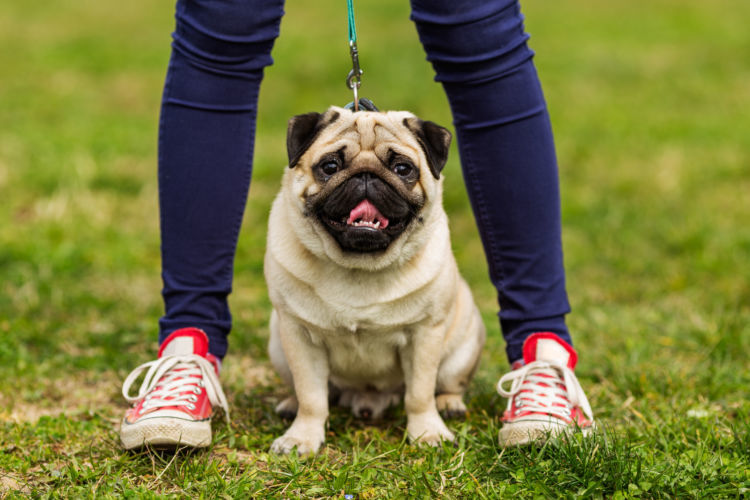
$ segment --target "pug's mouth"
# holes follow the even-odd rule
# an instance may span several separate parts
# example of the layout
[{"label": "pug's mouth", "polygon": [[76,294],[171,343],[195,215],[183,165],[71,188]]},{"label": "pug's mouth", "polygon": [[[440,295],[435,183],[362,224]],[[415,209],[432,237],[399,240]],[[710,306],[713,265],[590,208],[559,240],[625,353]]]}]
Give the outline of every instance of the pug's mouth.
[{"label": "pug's mouth", "polygon": [[344,251],[363,253],[383,251],[402,234],[414,217],[417,207],[413,207],[386,183],[376,177],[362,180],[359,176],[351,179],[337,188],[322,205],[317,212],[317,216],[327,230],[337,241]]}]

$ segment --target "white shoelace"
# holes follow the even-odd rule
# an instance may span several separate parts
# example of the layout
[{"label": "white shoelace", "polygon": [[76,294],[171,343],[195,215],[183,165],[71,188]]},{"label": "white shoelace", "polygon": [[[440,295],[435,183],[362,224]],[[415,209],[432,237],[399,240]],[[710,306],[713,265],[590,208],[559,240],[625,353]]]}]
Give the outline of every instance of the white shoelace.
[{"label": "white shoelace", "polygon": [[[556,361],[534,361],[504,375],[497,384],[497,391],[502,396],[508,398],[508,411],[512,408],[513,399],[516,399],[516,410],[545,413],[567,420],[571,419],[571,409],[577,406],[581,408],[588,420],[593,420],[593,413],[587,398],[574,373],[566,365]],[[511,384],[510,389],[506,391],[503,387],[509,380]],[[563,384],[564,388],[558,386],[559,382]]]},{"label": "white shoelace", "polygon": [[[228,423],[229,417],[228,404],[214,367],[205,357],[194,355],[169,356],[145,363],[139,366],[129,374],[123,384],[122,393],[125,399],[131,404],[145,398],[142,409],[148,409],[175,406],[184,406],[193,410],[201,390],[204,389],[211,404],[222,408]],[[129,396],[131,386],[145,369],[149,369],[136,396]],[[153,389],[158,385],[162,387],[157,390]]]}]

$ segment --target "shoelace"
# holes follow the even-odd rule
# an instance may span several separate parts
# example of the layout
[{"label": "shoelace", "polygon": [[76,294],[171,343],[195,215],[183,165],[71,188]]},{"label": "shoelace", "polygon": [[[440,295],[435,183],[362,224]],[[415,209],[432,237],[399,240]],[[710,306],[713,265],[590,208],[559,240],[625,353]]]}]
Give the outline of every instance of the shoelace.
[{"label": "shoelace", "polygon": [[[214,366],[206,358],[194,355],[169,356],[145,363],[139,366],[129,374],[123,384],[122,391],[124,398],[131,404],[145,398],[143,408],[148,409],[172,406],[185,406],[192,410],[202,387],[204,389],[211,404],[222,408],[228,423],[229,417],[228,404],[218,379]],[[149,369],[136,396],[129,396],[131,386],[145,369]],[[161,386],[157,391],[156,386]]]},{"label": "shoelace", "polygon": [[[548,414],[567,420],[571,419],[571,410],[578,405],[589,420],[593,420],[593,413],[587,398],[574,373],[566,365],[556,361],[534,361],[504,375],[497,384],[497,390],[500,395],[509,399],[508,404],[509,411],[515,399],[517,410],[544,413]],[[510,389],[506,391],[503,387],[509,380],[511,384]],[[560,382],[564,386],[559,388]]]}]

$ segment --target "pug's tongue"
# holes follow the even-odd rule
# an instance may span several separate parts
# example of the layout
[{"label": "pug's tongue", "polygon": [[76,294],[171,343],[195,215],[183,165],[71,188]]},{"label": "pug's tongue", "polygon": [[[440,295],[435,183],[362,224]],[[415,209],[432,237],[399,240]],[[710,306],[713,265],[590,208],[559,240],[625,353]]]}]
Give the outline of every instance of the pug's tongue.
[{"label": "pug's tongue", "polygon": [[354,225],[356,221],[361,225],[372,227],[376,227],[376,223],[379,222],[377,226],[378,229],[384,229],[389,225],[389,220],[379,212],[379,211],[369,200],[364,199],[351,211],[347,221],[347,225]]}]

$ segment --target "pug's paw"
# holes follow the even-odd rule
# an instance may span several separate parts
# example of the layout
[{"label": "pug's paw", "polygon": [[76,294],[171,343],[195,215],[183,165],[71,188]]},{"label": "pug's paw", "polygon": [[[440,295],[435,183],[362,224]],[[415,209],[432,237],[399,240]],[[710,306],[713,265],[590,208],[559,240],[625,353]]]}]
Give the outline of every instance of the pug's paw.
[{"label": "pug's paw", "polygon": [[439,446],[442,441],[454,442],[455,436],[447,427],[437,413],[432,415],[410,418],[407,427],[407,433],[411,442],[420,445],[424,444],[432,446]]},{"label": "pug's paw", "polygon": [[387,409],[391,406],[397,405],[400,399],[398,394],[373,391],[360,391],[355,392],[351,400],[351,407],[353,415],[359,418],[372,421],[379,420]]},{"label": "pug's paw", "polygon": [[316,453],[324,441],[324,430],[321,425],[319,430],[310,428],[310,426],[293,424],[286,432],[285,434],[278,438],[272,443],[271,450],[272,453],[283,455],[289,454],[296,447],[298,455],[310,455]]},{"label": "pug's paw", "polygon": [[283,400],[275,406],[275,411],[281,418],[286,420],[290,420],[294,419],[297,413],[298,406],[298,402],[296,396],[289,396]]},{"label": "pug's paw", "polygon": [[462,400],[462,396],[459,394],[450,394],[446,393],[444,394],[440,394],[436,396],[436,405],[439,411],[443,416],[444,418],[453,419],[462,419],[466,417],[467,409]]}]

